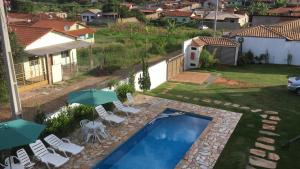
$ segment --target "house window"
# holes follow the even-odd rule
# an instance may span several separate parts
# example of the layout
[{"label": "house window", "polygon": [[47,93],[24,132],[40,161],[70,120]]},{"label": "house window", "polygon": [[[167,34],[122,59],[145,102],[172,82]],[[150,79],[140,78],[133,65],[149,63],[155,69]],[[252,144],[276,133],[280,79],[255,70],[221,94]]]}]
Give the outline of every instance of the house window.
[{"label": "house window", "polygon": [[64,58],[69,57],[69,51],[65,51],[61,52],[61,58]]},{"label": "house window", "polygon": [[28,58],[30,67],[31,66],[39,65],[39,57],[35,56],[31,56],[29,57]]},{"label": "house window", "polygon": [[79,29],[79,25],[77,23],[76,28],[77,29]]},{"label": "house window", "polygon": [[195,53],[193,52],[191,52],[190,60],[191,58],[191,60],[195,60]]}]

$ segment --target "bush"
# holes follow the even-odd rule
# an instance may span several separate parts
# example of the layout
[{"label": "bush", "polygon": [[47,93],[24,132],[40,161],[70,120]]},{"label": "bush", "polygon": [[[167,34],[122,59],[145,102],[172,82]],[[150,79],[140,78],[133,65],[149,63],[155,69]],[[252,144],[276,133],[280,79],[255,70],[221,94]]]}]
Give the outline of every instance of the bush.
[{"label": "bush", "polygon": [[107,86],[109,89],[113,89],[111,88],[115,86],[118,85],[118,81],[115,79],[111,79],[107,82]]},{"label": "bush", "polygon": [[128,84],[124,83],[126,84],[119,85],[116,90],[117,95],[118,97],[121,101],[125,101],[126,99],[126,93],[133,93],[134,91],[134,87],[132,85]]},{"label": "bush", "polygon": [[165,54],[166,41],[165,40],[160,38],[161,39],[159,39],[156,41],[152,43],[152,46],[149,50],[150,53],[153,54]]},{"label": "bush", "polygon": [[208,51],[205,49],[203,49],[200,55],[200,66],[205,68],[209,68],[214,66],[216,64],[216,60],[213,54],[212,54]]},{"label": "bush", "polygon": [[60,113],[58,116],[48,120],[43,123],[47,126],[46,127],[44,131],[41,135],[41,137],[51,134],[54,134],[60,137],[62,137],[66,136],[70,133],[72,132],[79,127],[79,121],[83,119],[87,119],[92,120],[93,118],[93,107],[81,105],[72,109],[68,109],[65,111]]}]

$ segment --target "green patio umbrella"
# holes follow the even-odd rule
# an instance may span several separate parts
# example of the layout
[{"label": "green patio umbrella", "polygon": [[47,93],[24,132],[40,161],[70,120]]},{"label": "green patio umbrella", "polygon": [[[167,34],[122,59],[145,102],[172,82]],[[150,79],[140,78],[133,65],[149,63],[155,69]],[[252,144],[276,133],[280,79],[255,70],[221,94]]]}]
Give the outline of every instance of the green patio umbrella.
[{"label": "green patio umbrella", "polygon": [[1,135],[0,144],[0,150],[9,149],[13,148],[14,147],[20,146],[32,143],[36,141],[42,131],[44,130],[45,126],[31,122],[20,119],[16,119],[18,120],[14,120],[0,123],[0,137]]},{"label": "green patio umbrella", "polygon": [[[0,123],[0,137],[1,135],[0,144],[0,150],[11,149],[14,147],[20,146],[32,143],[36,141],[42,131],[44,130],[45,126],[31,122],[20,119],[16,119],[18,120],[14,120]],[[11,169],[11,162],[9,159],[10,167]]]},{"label": "green patio umbrella", "polygon": [[[112,102],[118,100],[118,98],[115,92],[111,91],[107,91],[94,89],[88,89],[86,90],[82,90],[77,92],[73,92],[68,95],[68,103],[78,103],[86,105],[97,106],[103,104]],[[95,118],[94,115],[95,113],[93,109],[93,123]]]},{"label": "green patio umbrella", "polygon": [[112,91],[108,91],[93,89],[86,89],[88,90],[83,90],[75,92],[70,93],[68,96],[68,102],[69,104],[74,103],[78,103],[86,105],[97,106],[103,104],[112,102],[118,100],[116,93]]}]

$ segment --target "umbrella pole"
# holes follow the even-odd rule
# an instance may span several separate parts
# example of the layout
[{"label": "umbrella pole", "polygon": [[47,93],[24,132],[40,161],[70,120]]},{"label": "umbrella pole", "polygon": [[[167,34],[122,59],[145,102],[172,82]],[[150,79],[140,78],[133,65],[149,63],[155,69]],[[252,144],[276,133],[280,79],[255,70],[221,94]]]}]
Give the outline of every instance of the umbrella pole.
[{"label": "umbrella pole", "polygon": [[9,158],[8,156],[9,160],[9,165],[10,169],[12,169],[11,162],[11,158],[10,158],[12,153],[10,148]]}]

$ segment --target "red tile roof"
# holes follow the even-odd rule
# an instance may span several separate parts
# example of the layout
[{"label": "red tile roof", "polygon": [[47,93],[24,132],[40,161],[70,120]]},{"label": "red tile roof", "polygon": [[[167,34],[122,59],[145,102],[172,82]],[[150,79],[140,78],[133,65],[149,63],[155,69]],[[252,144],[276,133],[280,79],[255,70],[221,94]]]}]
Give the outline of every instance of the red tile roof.
[{"label": "red tile roof", "polygon": [[94,29],[88,28],[85,28],[81,29],[69,31],[67,33],[77,37],[81,35],[83,35],[91,33],[95,33],[96,31]]},{"label": "red tile roof", "polygon": [[16,34],[17,38],[17,39],[20,43],[20,44],[25,46],[30,44],[38,39],[49,32],[53,30],[49,28],[46,28],[33,27],[25,26],[19,26],[13,25],[15,26],[10,26],[10,30]]},{"label": "red tile roof", "polygon": [[235,47],[239,46],[240,45],[236,42],[230,39],[221,37],[197,37],[199,38],[194,38],[192,41],[192,45],[197,46],[202,46],[207,45],[218,46]]},{"label": "red tile roof", "polygon": [[285,39],[290,40],[300,41],[300,19],[297,20],[291,21],[290,21],[272,25],[261,25],[244,29],[234,32],[233,32],[229,35],[232,37],[239,36],[256,37],[275,38],[281,38]]},{"label": "red tile roof", "polygon": [[165,13],[165,16],[176,17],[191,17],[193,13],[192,12],[178,11],[169,11]]},{"label": "red tile roof", "polygon": [[65,32],[66,30],[65,31],[65,26],[71,26],[75,24],[77,22],[73,21],[57,20],[40,20],[31,26],[35,27],[52,28],[59,31]]}]

